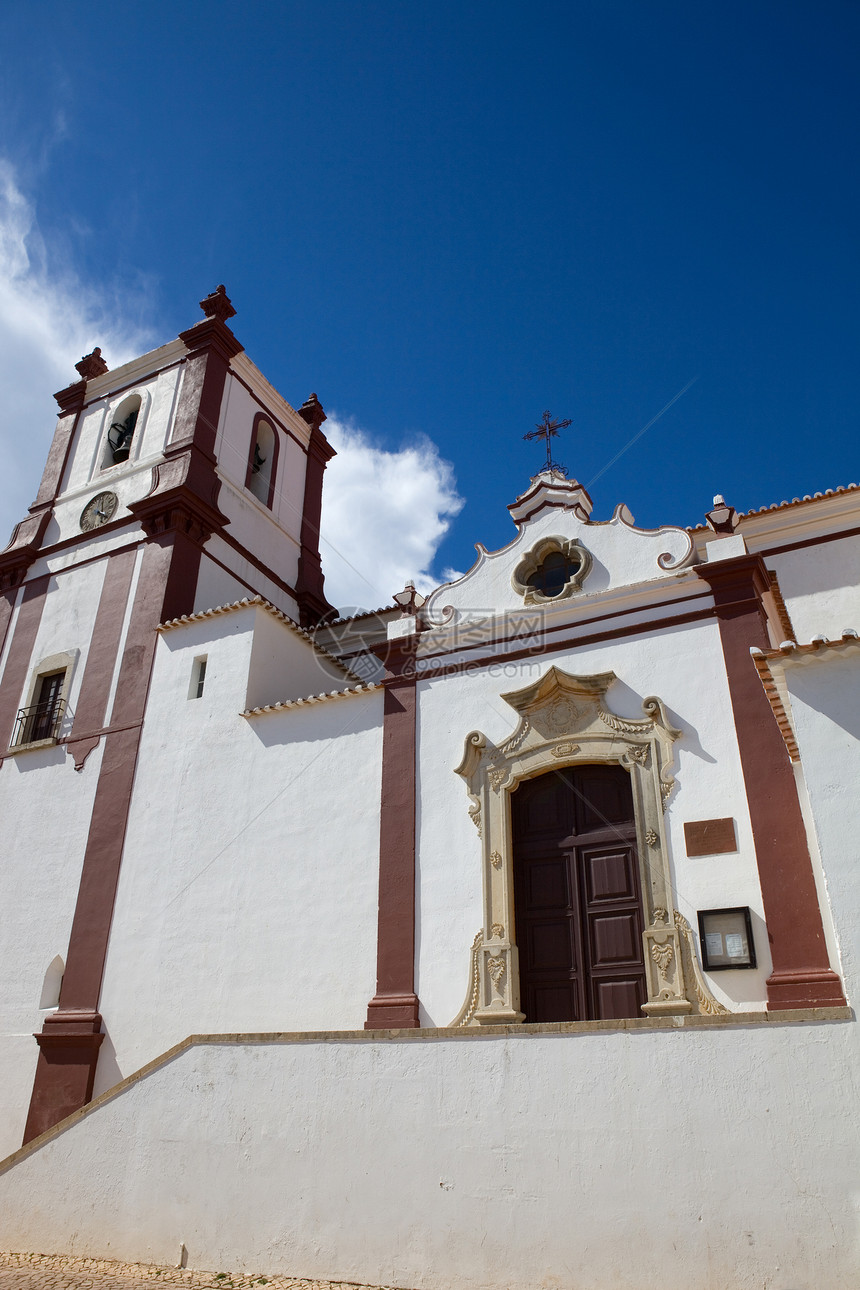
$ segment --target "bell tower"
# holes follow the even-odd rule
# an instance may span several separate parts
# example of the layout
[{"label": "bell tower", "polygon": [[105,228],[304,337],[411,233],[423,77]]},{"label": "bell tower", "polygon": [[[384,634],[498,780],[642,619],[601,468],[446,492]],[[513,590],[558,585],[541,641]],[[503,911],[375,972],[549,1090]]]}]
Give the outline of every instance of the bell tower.
[{"label": "bell tower", "polygon": [[[24,1140],[29,1140],[90,1099],[102,1036],[99,995],[159,622],[258,594],[305,627],[329,613],[319,555],[319,519],[324,468],[333,453],[321,429],[326,414],[314,393],[296,410],[265,380],[228,324],[236,314],[223,284],[200,302],[204,318],[165,345],[111,372],[98,347],[76,364],[79,379],[57,393],[59,417],[37,497],[0,556],[0,816],[4,819],[10,880],[29,824],[19,817],[22,787],[40,794],[48,833],[56,824],[58,865],[77,892],[70,904],[65,967],[57,1009],[44,1017],[32,1049],[19,1053],[18,1083],[39,1053]],[[33,982],[23,983],[4,1028],[22,1032],[31,1025]],[[38,923],[38,908],[29,908],[25,889],[20,915]]]}]

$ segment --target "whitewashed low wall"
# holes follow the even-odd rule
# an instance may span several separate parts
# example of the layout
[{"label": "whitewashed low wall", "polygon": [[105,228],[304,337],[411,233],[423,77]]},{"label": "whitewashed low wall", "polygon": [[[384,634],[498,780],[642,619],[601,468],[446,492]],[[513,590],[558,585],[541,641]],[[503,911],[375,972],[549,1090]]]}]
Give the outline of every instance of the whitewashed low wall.
[{"label": "whitewashed low wall", "polygon": [[851,1020],[786,1024],[758,1016],[742,1026],[642,1022],[583,1033],[419,1033],[385,1040],[356,1032],[351,1036],[210,1038],[187,1046],[68,1122],[69,1127],[9,1162],[0,1176],[0,1249],[52,1251],[173,1264],[184,1241],[191,1266],[453,1290],[565,1287],[580,1290],[856,1290],[860,1276],[855,1230],[857,1025]]}]

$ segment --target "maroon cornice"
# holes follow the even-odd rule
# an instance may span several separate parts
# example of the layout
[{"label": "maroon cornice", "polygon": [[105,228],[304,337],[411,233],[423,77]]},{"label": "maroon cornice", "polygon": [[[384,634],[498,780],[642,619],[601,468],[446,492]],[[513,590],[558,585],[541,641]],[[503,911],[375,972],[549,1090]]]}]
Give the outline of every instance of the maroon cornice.
[{"label": "maroon cornice", "polygon": [[204,319],[185,331],[179,333],[179,337],[191,352],[196,352],[202,349],[216,349],[227,361],[244,350],[244,347],[232,331],[221,318],[213,316]]},{"label": "maroon cornice", "polygon": [[713,590],[759,872],[773,967],[767,982],[768,1006],[773,1009],[844,1004],[841,982],[830,967],[817,892],[793,770],[786,749],[750,653],[751,646],[766,651],[770,648],[763,596],[771,590],[768,572],[758,554],[696,566],[696,572]]},{"label": "maroon cornice", "polygon": [[80,409],[83,405],[85,398],[87,381],[79,380],[55,393],[54,397],[60,408],[62,414],[74,412]]},{"label": "maroon cornice", "polygon": [[39,541],[47,525],[50,515],[49,511],[42,516],[29,517],[19,523],[13,533],[12,542],[6,550],[0,553],[0,592],[14,590],[22,584],[31,565],[39,553]]},{"label": "maroon cornice", "polygon": [[193,542],[202,546],[212,533],[227,523],[227,519],[219,510],[202,499],[191,489],[179,486],[161,493],[156,493],[129,504],[129,510],[140,523],[147,537],[154,538],[175,532],[184,534]]},{"label": "maroon cornice", "polygon": [[760,554],[751,554],[724,560],[701,564],[695,567],[696,574],[711,587],[715,606],[721,619],[749,614],[759,615],[762,631],[766,637],[766,614],[761,598],[770,588],[770,577]]},{"label": "maroon cornice", "polygon": [[369,1003],[365,1029],[419,1026],[419,1001],[414,989],[415,925],[416,728],[417,705],[415,659],[417,636],[390,643],[384,681],[383,735],[380,822],[377,987],[375,996]]}]

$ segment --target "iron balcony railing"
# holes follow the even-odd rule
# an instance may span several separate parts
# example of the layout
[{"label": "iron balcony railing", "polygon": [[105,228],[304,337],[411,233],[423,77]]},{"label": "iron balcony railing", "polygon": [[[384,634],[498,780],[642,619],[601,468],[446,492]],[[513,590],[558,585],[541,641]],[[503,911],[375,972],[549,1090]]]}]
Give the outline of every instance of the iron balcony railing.
[{"label": "iron balcony railing", "polygon": [[30,705],[19,710],[11,746],[15,747],[48,739],[57,739],[65,710],[65,700],[56,700]]}]

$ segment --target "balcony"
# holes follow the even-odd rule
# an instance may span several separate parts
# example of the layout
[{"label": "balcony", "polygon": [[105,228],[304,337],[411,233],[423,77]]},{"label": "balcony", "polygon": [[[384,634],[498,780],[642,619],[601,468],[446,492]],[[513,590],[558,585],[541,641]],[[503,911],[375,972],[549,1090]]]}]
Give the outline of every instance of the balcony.
[{"label": "balcony", "polygon": [[66,707],[64,699],[53,699],[46,702],[41,702],[19,709],[10,749],[18,748],[39,743],[56,742]]}]

